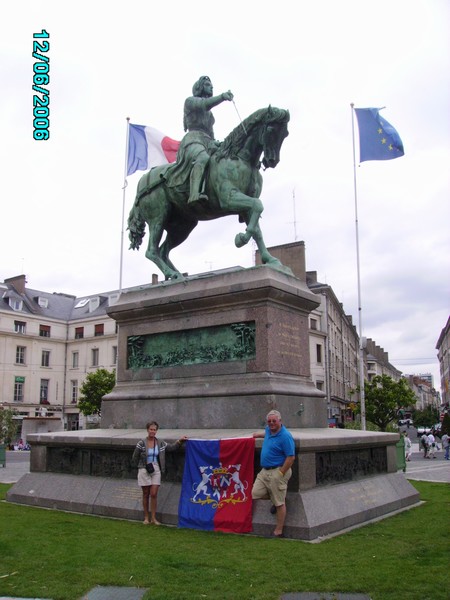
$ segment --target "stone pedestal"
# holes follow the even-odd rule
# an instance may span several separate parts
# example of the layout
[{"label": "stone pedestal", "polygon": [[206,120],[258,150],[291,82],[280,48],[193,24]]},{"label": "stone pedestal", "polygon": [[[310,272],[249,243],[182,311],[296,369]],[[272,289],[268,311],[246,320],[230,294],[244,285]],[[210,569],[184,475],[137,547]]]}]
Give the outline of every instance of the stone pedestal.
[{"label": "stone pedestal", "polygon": [[[311,541],[342,532],[351,527],[358,526],[419,504],[419,494],[396,467],[396,448],[397,434],[322,429],[292,429],[296,450],[293,474],[288,487],[285,532],[286,537]],[[23,477],[7,494],[7,500],[23,504],[141,521],[143,517],[142,506],[142,494],[130,461],[137,441],[146,433],[142,430],[102,430],[31,435],[31,472]],[[184,451],[167,454],[167,474],[164,478],[158,498],[158,518],[163,524],[178,525],[178,507],[184,463]],[[274,528],[275,518],[270,512],[270,501],[255,501],[253,513],[253,532],[258,535],[270,535]],[[249,436],[253,431],[245,429],[228,430],[196,429],[183,431],[189,438],[212,439]],[[180,434],[179,430],[159,430],[159,438],[174,442]],[[259,470],[259,458],[262,440],[256,440],[255,473]]]},{"label": "stone pedestal", "polygon": [[118,303],[107,311],[119,326],[117,383],[111,394],[105,396],[102,406],[102,427],[126,428],[143,427],[150,420],[156,420],[162,427],[179,428],[215,428],[260,427],[267,413],[274,408],[279,410],[287,427],[327,427],[326,404],[323,392],[316,389],[311,380],[308,333],[308,315],[318,304],[316,295],[310,292],[305,283],[283,272],[263,266],[249,269],[235,269],[216,275],[189,278],[182,282],[168,282],[146,286],[123,293]]}]

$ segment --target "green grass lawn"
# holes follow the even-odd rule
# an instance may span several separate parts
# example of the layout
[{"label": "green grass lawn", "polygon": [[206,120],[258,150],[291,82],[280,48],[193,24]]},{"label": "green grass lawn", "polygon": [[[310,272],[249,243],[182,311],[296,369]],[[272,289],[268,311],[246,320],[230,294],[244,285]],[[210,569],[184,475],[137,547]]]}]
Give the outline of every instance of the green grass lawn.
[{"label": "green grass lawn", "polygon": [[218,600],[277,600],[283,593],[304,591],[366,593],[374,600],[449,600],[450,532],[450,485],[412,481],[425,502],[422,506],[316,544],[286,539],[281,540],[162,527],[145,527],[141,523],[66,513],[11,504],[4,501],[8,485],[0,486],[0,596],[43,597],[55,600],[77,600],[96,585],[130,586],[150,588],[145,600],[213,599]]}]

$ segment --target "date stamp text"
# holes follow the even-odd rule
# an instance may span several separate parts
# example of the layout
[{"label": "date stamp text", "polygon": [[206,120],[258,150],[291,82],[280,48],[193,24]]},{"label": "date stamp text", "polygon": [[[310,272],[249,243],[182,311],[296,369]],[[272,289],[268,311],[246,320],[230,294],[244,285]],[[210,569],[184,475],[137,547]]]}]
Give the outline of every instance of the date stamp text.
[{"label": "date stamp text", "polygon": [[48,53],[50,48],[49,33],[44,29],[39,33],[33,33],[33,50],[32,55],[35,60],[33,67],[33,82],[32,89],[35,93],[33,96],[33,138],[36,140],[48,140],[50,136],[49,124],[50,126],[50,91],[48,86],[50,82],[50,59]]}]

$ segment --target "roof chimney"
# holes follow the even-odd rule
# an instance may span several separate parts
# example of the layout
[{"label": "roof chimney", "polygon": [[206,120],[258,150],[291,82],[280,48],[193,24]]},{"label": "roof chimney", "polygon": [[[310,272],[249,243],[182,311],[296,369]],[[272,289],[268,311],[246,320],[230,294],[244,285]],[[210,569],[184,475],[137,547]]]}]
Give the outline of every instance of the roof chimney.
[{"label": "roof chimney", "polygon": [[23,273],[22,275],[17,276],[6,279],[4,281],[5,284],[8,284],[13,286],[17,293],[21,294],[25,294],[26,277]]}]

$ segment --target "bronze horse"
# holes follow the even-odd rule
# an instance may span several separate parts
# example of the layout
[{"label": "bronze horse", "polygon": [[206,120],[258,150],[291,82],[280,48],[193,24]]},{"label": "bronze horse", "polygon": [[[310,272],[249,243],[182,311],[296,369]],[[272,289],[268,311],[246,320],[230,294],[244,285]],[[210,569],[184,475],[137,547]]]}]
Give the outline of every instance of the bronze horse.
[{"label": "bronze horse", "polygon": [[[184,187],[170,187],[170,171],[172,164],[154,168],[142,176],[138,184],[136,198],[128,219],[129,236],[132,249],[138,249],[145,234],[145,222],[149,228],[149,238],[146,257],[157,265],[167,279],[182,279],[182,275],[169,259],[170,251],[185,241],[199,221],[211,220],[230,215],[238,215],[240,222],[245,222],[247,226],[245,232],[236,234],[235,245],[242,248],[253,237],[259,250],[263,264],[282,264],[269,253],[265,245],[259,223],[259,218],[263,210],[263,204],[259,198],[262,187],[261,164],[266,168],[275,168],[280,159],[280,148],[288,132],[287,126],[290,116],[288,110],[270,107],[258,110],[248,117],[228,135],[210,159],[205,185],[208,200],[202,200],[188,204],[189,180]],[[160,244],[165,229],[167,233],[164,243]]]}]

